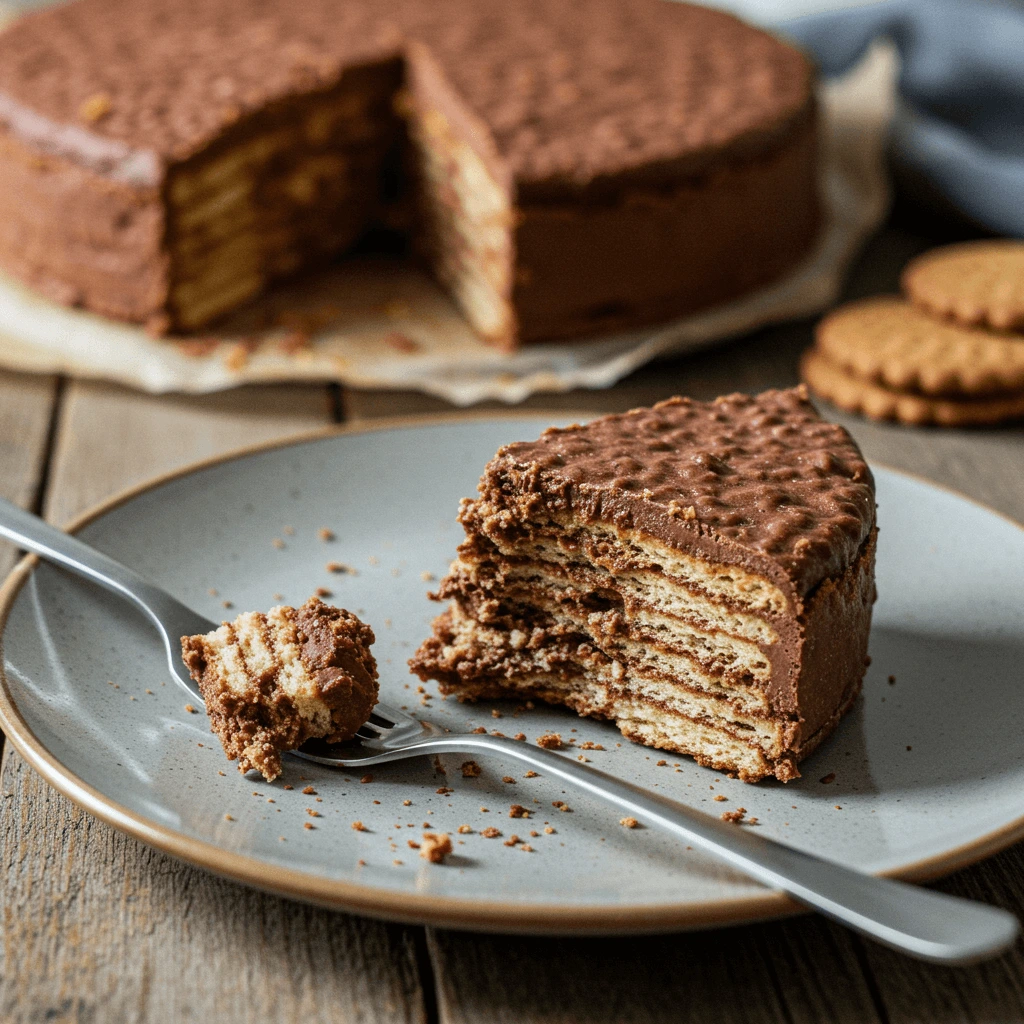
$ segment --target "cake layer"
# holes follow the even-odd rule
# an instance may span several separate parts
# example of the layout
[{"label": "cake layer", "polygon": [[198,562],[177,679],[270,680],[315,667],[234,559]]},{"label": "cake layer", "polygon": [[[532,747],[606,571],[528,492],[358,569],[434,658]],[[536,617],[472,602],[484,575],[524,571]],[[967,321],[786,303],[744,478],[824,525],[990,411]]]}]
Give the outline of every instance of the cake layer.
[{"label": "cake layer", "polygon": [[875,522],[872,473],[849,435],[842,427],[821,420],[803,388],[752,395],[728,395],[707,403],[676,397],[651,407],[564,428],[549,428],[538,440],[505,445],[489,463],[480,484],[480,499],[464,505],[460,518],[468,532],[482,533],[497,544],[529,545],[534,531],[530,524],[550,521],[573,532],[585,530],[639,538],[689,560],[695,575],[701,561],[770,581],[785,598],[785,614],[799,614],[802,600],[826,578],[844,573],[856,560]]},{"label": "cake layer", "polygon": [[543,586],[520,587],[507,583],[500,588],[502,599],[495,599],[461,576],[457,565],[445,580],[438,596],[453,598],[460,608],[480,622],[511,628],[524,628],[521,624],[536,620],[546,624],[550,622],[584,634],[608,652],[650,649],[650,655],[674,662],[684,661],[695,670],[709,676],[724,677],[736,685],[766,687],[770,677],[770,660],[756,643],[686,620],[641,611],[627,619],[617,608],[597,610],[590,601],[577,602]]},{"label": "cake layer", "polygon": [[437,624],[435,637],[421,648],[416,661],[429,677],[441,679],[442,691],[467,699],[512,697],[539,699],[564,705],[583,715],[613,719],[626,736],[650,742],[638,733],[650,728],[660,729],[659,747],[695,757],[701,763],[738,772],[750,782],[774,773],[786,779],[797,775],[790,750],[794,724],[751,707],[723,685],[719,694],[688,687],[682,677],[654,675],[646,667],[612,660],[587,643],[577,643],[558,631],[536,631],[532,637],[484,626],[455,612]]},{"label": "cake layer", "polygon": [[[608,608],[610,602],[629,619],[642,615],[657,623],[664,619],[677,619],[763,644],[770,644],[779,639],[771,618],[722,599],[724,595],[710,598],[701,583],[690,575],[668,575],[653,561],[648,568],[631,568],[608,569],[606,565],[580,559],[554,548],[549,559],[505,555],[479,537],[473,537],[459,547],[459,557],[451,570],[467,583],[495,593],[503,587],[541,586],[562,600],[595,608]],[[625,557],[621,561],[628,564],[633,561]]]},{"label": "cake layer", "polygon": [[516,687],[517,680],[540,673],[569,680],[582,679],[656,703],[675,713],[721,722],[746,731],[769,752],[781,753],[784,734],[791,724],[771,713],[747,688],[735,686],[724,679],[662,669],[644,653],[638,659],[615,657],[588,637],[558,624],[524,629],[504,629],[480,623],[453,607],[438,628],[437,644],[432,647],[432,667],[457,694],[467,686]]}]

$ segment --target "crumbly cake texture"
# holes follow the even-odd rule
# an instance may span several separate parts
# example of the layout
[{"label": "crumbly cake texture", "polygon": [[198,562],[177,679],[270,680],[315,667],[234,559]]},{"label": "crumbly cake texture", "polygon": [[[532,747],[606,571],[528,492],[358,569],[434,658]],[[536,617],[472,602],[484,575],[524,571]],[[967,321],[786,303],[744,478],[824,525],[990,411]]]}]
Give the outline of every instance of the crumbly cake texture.
[{"label": "crumbly cake texture", "polygon": [[183,659],[202,694],[213,732],[219,737],[229,760],[237,760],[240,772],[256,769],[270,782],[282,772],[281,754],[315,737],[338,743],[350,738],[369,717],[378,697],[377,667],[370,648],[375,639],[372,629],[352,614],[312,598],[299,608],[277,606],[266,613],[246,612],[208,634],[181,638]]},{"label": "crumbly cake texture", "polygon": [[615,721],[625,736],[755,781],[772,775],[783,781],[798,777],[797,763],[827,737],[861,690],[874,599],[875,509],[873,477],[848,432],[820,419],[801,388],[752,396],[729,395],[708,404],[680,398],[570,428],[548,430],[537,440],[503,447],[485,469],[476,500],[465,499],[458,514],[467,536],[434,598],[452,602],[410,663],[413,671],[463,699],[510,697],[537,698]]},{"label": "crumbly cake texture", "polygon": [[412,231],[435,273],[481,335],[499,345],[625,326],[707,307],[763,285],[792,269],[813,243],[817,223],[815,114],[811,65],[796,49],[729,15],[666,0],[346,0],[311,0],[286,6],[269,0],[78,0],[27,15],[0,36],[0,167],[9,185],[0,198],[0,265],[58,300],[163,331],[195,330],[262,292],[269,284],[346,249],[403,194],[412,202]]}]

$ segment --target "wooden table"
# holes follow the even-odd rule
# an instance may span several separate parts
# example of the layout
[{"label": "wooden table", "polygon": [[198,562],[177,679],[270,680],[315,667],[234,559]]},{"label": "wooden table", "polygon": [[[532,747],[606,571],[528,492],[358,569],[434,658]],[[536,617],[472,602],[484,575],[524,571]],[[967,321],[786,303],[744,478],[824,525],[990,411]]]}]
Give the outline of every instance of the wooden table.
[{"label": "wooden table", "polygon": [[[994,962],[965,970],[926,966],[867,943],[815,916],[711,932],[633,939],[544,939],[484,936],[378,923],[255,892],[176,862],[93,819],[46,786],[8,745],[3,751],[0,820],[2,911],[0,915],[0,1019],[7,1021],[171,1022],[186,1021],[428,1022],[532,1024],[562,1022],[801,1022],[1024,1021],[1024,957],[1020,948]],[[332,386],[254,388],[202,398],[144,396],[102,383],[0,375],[0,493],[61,523],[120,488],[205,456],[326,424],[409,413],[454,412],[443,403],[414,394],[353,391]],[[931,477],[1024,521],[1024,428],[982,432],[913,430],[836,415],[852,431],[869,458]],[[810,323],[766,330],[711,354],[649,366],[608,391],[535,398],[528,406],[619,411],[679,393],[700,397],[795,383],[797,354],[810,341]],[[1009,907],[1024,918],[1024,852],[1019,846],[941,882],[940,888]],[[904,219],[891,224],[868,248],[849,284],[850,296],[893,289],[900,265],[928,241]],[[0,549],[0,570],[8,570],[15,552]]]}]

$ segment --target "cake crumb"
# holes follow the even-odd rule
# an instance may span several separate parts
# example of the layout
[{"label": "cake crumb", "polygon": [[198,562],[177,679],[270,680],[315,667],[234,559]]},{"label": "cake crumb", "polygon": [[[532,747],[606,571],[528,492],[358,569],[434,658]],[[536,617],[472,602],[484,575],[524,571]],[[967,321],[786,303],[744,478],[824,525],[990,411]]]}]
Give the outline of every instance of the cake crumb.
[{"label": "cake crumb", "polygon": [[739,807],[734,810],[723,812],[721,816],[721,820],[732,823],[742,823],[746,815],[746,809],[742,807]]},{"label": "cake crumb", "polygon": [[511,847],[517,845],[521,841],[519,836],[513,833],[509,837],[503,844],[503,845],[507,847]]},{"label": "cake crumb", "polygon": [[503,717],[502,713],[496,709],[492,709],[491,713],[491,717],[497,719]]},{"label": "cake crumb", "polygon": [[315,826],[310,822],[303,823],[303,828],[307,830],[314,830]]},{"label": "cake crumb", "polygon": [[406,841],[409,848],[416,849],[420,849],[420,843],[414,840],[410,839]]},{"label": "cake crumb", "polygon": [[332,591],[324,587],[317,587],[314,592],[316,597],[323,598],[331,598],[333,595]]},{"label": "cake crumb", "polygon": [[840,810],[842,809],[841,805],[837,805],[839,804],[835,805],[834,804],[834,809]]},{"label": "cake crumb", "polygon": [[453,849],[450,837],[446,834],[424,833],[419,856],[433,863],[442,863],[447,855],[451,854]]},{"label": "cake crumb", "polygon": [[516,780],[510,776],[504,776],[502,779],[503,782],[507,784],[515,784]]},{"label": "cake crumb", "polygon": [[475,778],[481,775],[482,770],[478,763],[474,760],[469,760],[462,763],[460,768],[462,776],[468,778]]},{"label": "cake crumb", "polygon": [[230,821],[228,822],[236,820],[229,814],[225,814],[224,816],[224,820],[228,821]]},{"label": "cake crumb", "polygon": [[316,791],[312,785],[306,785],[301,792],[305,795],[316,795]]},{"label": "cake crumb", "polygon": [[557,733],[547,733],[537,738],[536,742],[538,746],[547,749],[561,749],[563,746],[561,735]]},{"label": "cake crumb", "polygon": [[471,834],[473,831],[472,827],[467,824],[463,824],[457,827],[457,832],[460,834]]},{"label": "cake crumb", "polygon": [[325,542],[329,542],[335,540],[335,535],[333,531],[326,527],[322,527],[317,530],[317,535],[320,540]]},{"label": "cake crumb", "polygon": [[282,788],[289,791],[294,789],[294,788],[291,784],[287,784]]},{"label": "cake crumb", "polygon": [[351,823],[351,828],[356,831],[363,832],[368,832],[369,830],[362,821],[356,820]]},{"label": "cake crumb", "polygon": [[556,830],[551,826],[547,826],[543,829],[545,834],[555,834]]},{"label": "cake crumb", "polygon": [[478,726],[472,730],[472,734],[486,734],[487,730],[483,726]]},{"label": "cake crumb", "polygon": [[112,111],[112,99],[107,93],[99,92],[88,97],[79,107],[79,114],[81,119],[90,123],[95,123],[103,119]]},{"label": "cake crumb", "polygon": [[633,817],[625,817],[620,820],[619,824],[628,829],[635,829],[640,825],[637,819]]},{"label": "cake crumb", "polygon": [[718,794],[713,798],[715,802],[723,802],[727,800],[726,795]]},{"label": "cake crumb", "polygon": [[501,836],[501,831],[497,828],[493,826],[488,826],[480,831],[480,835],[485,838],[495,838]]},{"label": "cake crumb", "polygon": [[435,755],[433,762],[433,767],[435,772],[443,776],[447,775],[445,767],[441,761],[439,756]]},{"label": "cake crumb", "polygon": [[197,714],[197,709],[191,704],[189,703],[184,705],[184,710],[191,714]]},{"label": "cake crumb", "polygon": [[563,801],[554,801],[551,805],[555,807],[561,812],[565,812],[567,813],[572,811],[571,807]]},{"label": "cake crumb", "polygon": [[316,810],[311,808],[306,808],[306,813],[311,817],[321,817],[320,813]]},{"label": "cake crumb", "polygon": [[358,576],[358,571],[348,564],[336,561],[331,561],[326,564],[325,568],[329,572],[337,574],[348,574],[354,576]]},{"label": "cake crumb", "polygon": [[531,769],[524,773],[524,778],[534,778],[539,777],[538,773]]},{"label": "cake crumb", "polygon": [[519,804],[511,804],[509,812],[509,818],[529,818],[531,814],[530,810]]},{"label": "cake crumb", "polygon": [[836,772],[830,772],[820,778],[819,782],[822,784],[830,784],[834,782],[836,777]]},{"label": "cake crumb", "polygon": [[439,795],[447,795],[453,792],[453,791],[450,787],[442,786],[436,789],[435,792]]},{"label": "cake crumb", "polygon": [[421,572],[420,577],[423,582],[431,582],[436,580],[436,576],[432,573],[428,571],[423,571],[425,572]]},{"label": "cake crumb", "polygon": [[221,602],[223,608],[228,609],[233,608],[234,606],[233,602],[229,600],[224,600]]},{"label": "cake crumb", "polygon": [[272,545],[277,549],[284,549],[286,546],[284,541],[280,538],[275,537],[272,541]]},{"label": "cake crumb", "polygon": [[656,766],[666,766],[669,764],[668,763],[665,759],[661,759],[656,762]]},{"label": "cake crumb", "polygon": [[605,749],[601,744],[590,741],[587,741],[579,745],[581,750],[591,750],[604,751]]},{"label": "cake crumb", "polygon": [[411,806],[412,802],[411,800],[407,799],[406,799],[402,801],[404,807],[405,806]]},{"label": "cake crumb", "polygon": [[374,778],[372,774],[366,774],[360,778],[360,783],[363,784],[372,783]]}]

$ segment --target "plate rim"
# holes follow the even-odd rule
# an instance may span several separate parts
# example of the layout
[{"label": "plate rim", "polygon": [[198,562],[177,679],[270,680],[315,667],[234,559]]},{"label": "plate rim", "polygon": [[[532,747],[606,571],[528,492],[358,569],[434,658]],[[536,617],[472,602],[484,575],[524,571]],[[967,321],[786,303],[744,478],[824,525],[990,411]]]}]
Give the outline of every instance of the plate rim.
[{"label": "plate rim", "polygon": [[[28,554],[17,563],[0,586],[0,728],[18,752],[47,783],[78,806],[119,831],[184,862],[260,890],[337,909],[405,923],[483,931],[540,934],[635,934],[707,928],[784,917],[806,910],[784,893],[768,891],[756,895],[699,902],[580,907],[394,892],[341,879],[323,878],[231,851],[150,820],[101,793],[58,760],[25,722],[11,695],[3,658],[4,638],[12,606],[40,559]],[[359,423],[332,425],[243,447],[195,461],[122,489],[72,519],[63,529],[71,534],[147,492],[200,471],[275,450],[309,444],[341,436],[504,419],[550,419],[593,418],[595,411],[532,409],[382,418]],[[1024,837],[1023,814],[975,840],[880,874],[907,881],[925,881],[943,876],[996,853]],[[871,465],[945,492],[999,518],[1024,532],[1023,523],[962,493],[914,473],[873,461]]]}]

